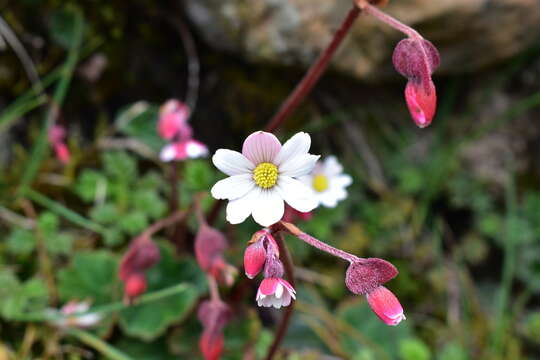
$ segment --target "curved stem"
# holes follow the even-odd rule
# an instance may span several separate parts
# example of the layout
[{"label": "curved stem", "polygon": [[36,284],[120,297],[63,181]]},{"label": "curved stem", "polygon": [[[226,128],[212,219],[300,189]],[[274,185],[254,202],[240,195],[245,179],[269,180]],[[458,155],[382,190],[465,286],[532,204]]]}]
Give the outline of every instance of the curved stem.
[{"label": "curved stem", "polygon": [[[276,330],[274,339],[265,358],[267,360],[273,359],[287,331],[294,308],[294,300],[286,309]],[[284,241],[282,232],[277,232],[275,235],[275,239],[279,247],[280,253],[282,256],[281,260],[282,260],[284,267],[286,276],[291,285],[295,288],[294,273],[294,267],[290,253]]]},{"label": "curved stem", "polygon": [[342,250],[334,247],[325,243],[302,231],[297,227],[293,224],[282,221],[280,223],[286,231],[293,235],[299,239],[316,248],[323,251],[347,261],[351,262],[362,262],[363,259]]},{"label": "curved stem", "polygon": [[377,7],[370,4],[366,4],[361,0],[356,0],[357,6],[362,9],[362,11],[374,17],[380,21],[385,23],[391,27],[397,30],[402,32],[408,36],[412,38],[421,38],[421,35],[417,31],[377,8]]},{"label": "curved stem", "polygon": [[269,122],[265,129],[266,131],[271,132],[275,131],[293,112],[312,89],[326,69],[333,55],[349,31],[351,27],[361,11],[359,7],[355,6],[348,12],[346,17],[337,31],[329,45],[310,68],[306,74],[293,91],[283,103],[278,111]]}]

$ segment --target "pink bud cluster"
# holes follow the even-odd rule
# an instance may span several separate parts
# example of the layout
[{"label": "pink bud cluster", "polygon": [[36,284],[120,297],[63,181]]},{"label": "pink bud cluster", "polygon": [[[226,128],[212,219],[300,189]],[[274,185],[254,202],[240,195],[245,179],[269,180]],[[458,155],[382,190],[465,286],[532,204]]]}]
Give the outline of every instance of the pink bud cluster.
[{"label": "pink bud cluster", "polygon": [[131,244],[128,250],[122,258],[119,270],[119,277],[124,283],[124,301],[127,303],[132,303],[134,299],[144,293],[147,288],[147,284],[145,272],[159,261],[160,257],[159,247],[147,237],[142,237],[134,240]]},{"label": "pink bud cluster", "polygon": [[226,262],[224,256],[224,252],[228,246],[225,236],[220,232],[212,228],[205,223],[201,223],[198,232],[196,236],[194,245],[196,258],[199,265],[202,269],[219,282],[223,283],[229,286],[232,285],[235,276],[237,272],[236,268]]},{"label": "pink bud cluster", "polygon": [[219,359],[223,351],[224,343],[223,329],[230,320],[232,315],[228,306],[220,300],[208,300],[201,303],[198,309],[198,316],[199,320],[203,326],[203,332],[199,340],[199,347],[205,360],[215,360]]},{"label": "pink bud cluster", "polygon": [[279,308],[290,305],[291,301],[296,298],[296,292],[293,286],[283,278],[284,271],[282,262],[279,259],[279,248],[269,229],[264,229],[255,233],[250,241],[250,245],[246,249],[244,255],[244,265],[246,276],[251,279],[258,275],[262,271],[264,278],[257,291],[256,300],[259,306]]},{"label": "pink bud cluster", "polygon": [[65,142],[66,135],[66,131],[64,127],[55,123],[49,130],[48,135],[48,140],[54,150],[56,156],[59,161],[64,164],[68,163],[70,159],[70,153],[68,148]]},{"label": "pink bud cluster", "polygon": [[161,106],[160,111],[158,125],[158,133],[163,139],[170,142],[161,150],[160,157],[162,161],[184,160],[188,158],[194,158],[203,157],[208,154],[208,150],[206,146],[192,137],[193,133],[192,129],[188,122],[190,111],[189,107],[185,104],[175,99],[170,99]]}]

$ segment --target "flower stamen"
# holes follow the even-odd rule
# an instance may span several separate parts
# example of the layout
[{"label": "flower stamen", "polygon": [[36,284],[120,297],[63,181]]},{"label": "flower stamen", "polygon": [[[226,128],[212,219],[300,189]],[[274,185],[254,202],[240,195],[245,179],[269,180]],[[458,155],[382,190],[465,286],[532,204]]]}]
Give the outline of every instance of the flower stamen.
[{"label": "flower stamen", "polygon": [[320,174],[314,176],[312,185],[315,191],[320,192],[322,192],[328,189],[329,184],[328,183],[328,178],[324,175]]},{"label": "flower stamen", "polygon": [[278,169],[276,165],[266,162],[258,164],[255,168],[253,172],[253,179],[258,186],[265,189],[271,188],[277,183],[278,173]]}]

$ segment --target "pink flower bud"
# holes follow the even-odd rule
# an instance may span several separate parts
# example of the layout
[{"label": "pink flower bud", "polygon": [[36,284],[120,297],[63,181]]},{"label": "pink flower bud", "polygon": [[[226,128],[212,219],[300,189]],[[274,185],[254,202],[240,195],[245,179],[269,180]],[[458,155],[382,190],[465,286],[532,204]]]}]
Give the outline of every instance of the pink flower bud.
[{"label": "pink flower bud", "polygon": [[276,256],[270,255],[272,256],[267,256],[266,262],[265,263],[264,272],[263,274],[265,278],[281,278],[284,274],[284,267],[282,262]]},{"label": "pink flower bud", "polygon": [[266,260],[266,252],[263,241],[256,241],[256,242],[248,246],[245,251],[244,256],[244,265],[245,273],[248,278],[252,279],[262,270]]},{"label": "pink flower bud", "polygon": [[401,321],[406,319],[403,309],[395,295],[389,290],[383,286],[379,286],[371,292],[366,295],[369,304],[372,310],[385,324],[394,326],[399,324]]},{"label": "pink flower bud", "polygon": [[119,278],[124,281],[133,274],[138,273],[142,273],[157,263],[160,258],[160,252],[158,246],[148,238],[138,238],[133,241],[128,250],[122,258],[119,270]]},{"label": "pink flower bud", "polygon": [[132,274],[126,279],[124,289],[125,302],[130,303],[137,297],[145,292],[147,288],[147,284],[145,276],[141,273]]},{"label": "pink flower bud", "polygon": [[394,265],[382,259],[376,258],[368,258],[361,261],[351,263],[346,272],[345,282],[348,289],[355,294],[367,294],[371,292],[381,285],[387,282],[397,276],[398,271]]},{"label": "pink flower bud", "polygon": [[70,153],[68,148],[66,144],[64,143],[57,143],[53,146],[57,159],[64,164],[68,163],[70,159]]},{"label": "pink flower bud", "polygon": [[188,107],[183,103],[174,99],[170,99],[161,106],[160,111],[158,125],[158,131],[161,137],[166,140],[171,140],[175,138],[178,140],[185,140],[191,138],[192,134],[192,130],[187,121],[190,112]]},{"label": "pink flower bud", "polygon": [[195,239],[195,253],[197,261],[201,269],[215,277],[219,281],[231,285],[237,272],[237,270],[232,266],[226,263],[224,259],[224,252],[228,245],[225,236],[220,232],[204,224],[200,226],[200,227]]},{"label": "pink flower bud", "polygon": [[64,141],[66,136],[66,131],[64,127],[60,125],[54,124],[49,130],[48,135],[48,139],[55,152],[56,156],[60,162],[64,164],[68,163],[70,159],[70,153],[68,148]]},{"label": "pink flower bud", "polygon": [[440,57],[438,51],[432,43],[422,38],[408,38],[400,41],[395,48],[393,55],[393,63],[395,68],[399,73],[408,78],[408,82],[405,92],[406,101],[410,112],[413,119],[418,126],[422,128],[428,126],[431,122],[435,114],[436,108],[436,92],[435,87],[431,79],[431,75],[440,63]]},{"label": "pink flower bud", "polygon": [[198,309],[198,316],[199,320],[203,326],[204,330],[199,341],[199,346],[205,360],[219,359],[220,356],[223,350],[224,340],[222,331],[225,326],[231,319],[231,312],[228,306],[224,303],[220,301],[203,301]]},{"label": "pink flower bud", "polygon": [[199,343],[199,347],[203,356],[205,360],[219,360],[223,351],[224,343],[224,337],[221,332],[217,333],[213,333],[205,330],[201,336]]}]

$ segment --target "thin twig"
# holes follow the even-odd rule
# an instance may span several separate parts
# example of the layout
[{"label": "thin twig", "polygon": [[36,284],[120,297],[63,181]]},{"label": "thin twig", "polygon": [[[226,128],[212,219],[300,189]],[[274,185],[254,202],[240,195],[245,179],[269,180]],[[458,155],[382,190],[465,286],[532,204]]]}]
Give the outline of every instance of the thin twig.
[{"label": "thin twig", "polygon": [[160,220],[156,222],[151,225],[140,234],[137,238],[148,238],[162,229],[172,225],[177,222],[182,221],[186,216],[189,210],[178,210],[170,216],[166,218]]},{"label": "thin twig", "polygon": [[[295,302],[292,302],[285,310],[278,326],[276,329],[274,339],[265,358],[267,360],[273,359],[287,331],[292,314],[294,310],[294,306]],[[286,276],[291,285],[295,288],[294,271],[294,267],[290,253],[284,240],[282,232],[278,231],[275,235],[275,239],[278,244]]]},{"label": "thin twig", "polygon": [[7,42],[11,47],[22,64],[28,77],[32,83],[34,89],[36,93],[36,95],[40,95],[44,90],[42,84],[35,66],[32,60],[26,50],[10,27],[0,15],[0,33]]},{"label": "thin twig", "polygon": [[278,111],[266,126],[265,130],[269,132],[275,131],[293,112],[312,89],[326,69],[332,57],[339,46],[342,42],[360,13],[361,10],[355,5],[347,15],[328,46],[313,64],[300,82],[293,91],[283,103]]}]

